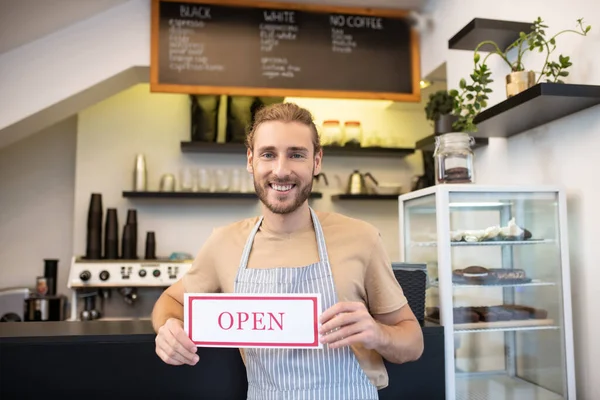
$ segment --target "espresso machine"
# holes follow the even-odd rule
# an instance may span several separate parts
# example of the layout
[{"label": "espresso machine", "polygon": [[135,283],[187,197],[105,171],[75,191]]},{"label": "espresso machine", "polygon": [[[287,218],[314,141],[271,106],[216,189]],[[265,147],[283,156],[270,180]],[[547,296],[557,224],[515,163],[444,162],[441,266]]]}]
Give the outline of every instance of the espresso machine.
[{"label": "espresso machine", "polygon": [[[127,319],[149,319],[154,304],[165,288],[179,280],[190,269],[192,262],[192,256],[184,253],[174,253],[167,257],[162,258],[156,257],[156,237],[154,231],[147,231],[145,237],[145,250],[142,256],[138,256],[138,217],[136,209],[128,209],[120,241],[119,236],[118,212],[116,208],[107,208],[104,226],[103,221],[104,210],[101,193],[91,193],[87,223],[86,251],[84,255],[72,257],[67,285],[71,289],[70,320]],[[136,173],[136,186],[139,177]]]},{"label": "espresso machine", "polygon": [[90,260],[80,257],[73,257],[69,273],[68,286],[72,291],[71,300],[70,320],[75,321],[134,319],[149,319],[153,305],[165,288],[179,280],[191,268],[192,260],[173,260],[169,259],[153,260]]}]

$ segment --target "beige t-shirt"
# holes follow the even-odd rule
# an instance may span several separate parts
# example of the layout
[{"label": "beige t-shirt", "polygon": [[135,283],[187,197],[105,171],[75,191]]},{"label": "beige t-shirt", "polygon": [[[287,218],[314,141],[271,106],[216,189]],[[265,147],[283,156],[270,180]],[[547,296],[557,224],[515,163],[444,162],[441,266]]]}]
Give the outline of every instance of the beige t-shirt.
[{"label": "beige t-shirt", "polygon": [[[322,226],[338,301],[359,301],[365,303],[372,314],[382,314],[396,311],[408,303],[391,269],[391,263],[386,253],[379,233],[376,228],[365,222],[335,213],[315,212]],[[258,221],[258,217],[253,217],[216,229],[201,248],[188,273],[182,277],[185,291],[189,293],[210,293],[215,292],[232,293],[244,246],[252,229]],[[319,261],[318,249],[314,229],[311,223],[305,230],[287,234],[277,234],[267,230],[262,223],[254,240],[247,268],[302,267]],[[361,346],[351,346],[360,365],[374,385],[380,389],[388,386],[388,376],[381,356],[373,350],[368,350]]]}]

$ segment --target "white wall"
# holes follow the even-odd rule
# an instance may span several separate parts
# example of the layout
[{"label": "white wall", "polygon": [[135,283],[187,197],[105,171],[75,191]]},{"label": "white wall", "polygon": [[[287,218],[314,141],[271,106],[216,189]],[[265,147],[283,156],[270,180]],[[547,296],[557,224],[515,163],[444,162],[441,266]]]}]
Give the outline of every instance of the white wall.
[{"label": "white wall", "polygon": [[[597,339],[600,329],[598,318],[590,318],[600,301],[600,293],[597,289],[600,272],[597,267],[598,252],[595,248],[599,234],[600,212],[597,207],[600,202],[600,190],[593,179],[585,177],[600,166],[596,150],[600,147],[600,106],[592,108],[508,139],[492,139],[488,147],[477,151],[476,173],[479,184],[559,184],[566,188],[568,196],[568,208],[575,350],[578,399],[590,400],[600,398],[600,384],[597,372],[600,368],[600,344]],[[547,22],[549,34],[563,29],[574,28],[576,19],[583,17],[593,28],[588,37],[565,35],[558,38],[555,57],[562,53],[571,56],[573,63],[567,82],[600,85],[600,3],[581,0],[566,2],[560,1],[518,1],[492,2],[435,0],[432,5],[435,28],[430,34],[422,36],[423,72],[430,72],[446,60],[447,66],[448,88],[457,88],[460,78],[469,76],[473,67],[471,51],[447,50],[447,40],[474,17],[523,21],[531,21],[540,16]],[[495,81],[492,87],[494,91],[490,106],[504,99],[503,79],[507,69],[495,60],[491,65]],[[539,59],[527,59],[537,67]]]},{"label": "white wall", "polygon": [[[64,29],[0,55],[0,146],[11,143],[34,132],[26,131],[10,132],[10,137],[5,139],[3,130],[22,120],[38,113],[77,94],[84,92],[106,80],[132,67],[149,65],[150,41],[150,0],[131,0],[95,16],[72,25]],[[80,111],[76,108],[73,113]]]},{"label": "white wall", "polygon": [[[145,231],[154,230],[157,236],[157,253],[164,257],[175,251],[184,251],[195,254],[214,227],[257,214],[260,210],[256,200],[130,200],[122,197],[122,190],[131,190],[135,153],[145,153],[148,166],[149,190],[157,190],[160,176],[165,173],[178,174],[180,166],[239,168],[245,168],[245,155],[217,155],[180,153],[179,142],[190,138],[189,107],[186,95],[149,93],[149,86],[141,83],[84,111],[79,115],[78,124],[73,246],[75,254],[82,255],[85,251],[85,228],[90,195],[95,192],[102,193],[105,208],[114,207],[119,209],[119,222],[122,228],[128,208],[136,208],[138,212],[139,233],[138,252],[143,255]],[[381,230],[388,250],[393,260],[398,258],[397,207],[395,202],[378,202],[370,201],[332,204],[328,194],[338,193],[336,174],[344,184],[354,168],[370,172],[381,181],[401,183],[408,190],[412,176],[423,174],[419,152],[403,159],[325,157],[323,166],[331,184],[323,199],[312,201],[313,208],[321,210],[334,210],[372,222]],[[367,132],[377,130],[390,136],[398,142],[404,141],[413,147],[415,139],[430,129],[421,113],[411,114],[401,110],[390,110],[387,103],[371,102],[347,102],[293,99],[314,111],[316,119],[333,118],[362,120]]]},{"label": "white wall", "polygon": [[35,278],[44,274],[44,258],[55,258],[60,260],[59,265],[57,288],[58,293],[67,293],[66,284],[72,251],[76,131],[77,127],[77,118],[73,117],[56,125],[50,127],[17,143],[0,150],[0,287],[35,287]]}]

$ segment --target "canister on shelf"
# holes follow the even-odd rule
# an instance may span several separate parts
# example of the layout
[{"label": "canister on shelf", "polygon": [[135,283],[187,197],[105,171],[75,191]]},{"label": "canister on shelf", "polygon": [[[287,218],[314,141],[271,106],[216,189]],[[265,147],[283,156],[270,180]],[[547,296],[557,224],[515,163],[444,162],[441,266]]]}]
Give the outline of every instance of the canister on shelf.
[{"label": "canister on shelf", "polygon": [[344,146],[353,146],[360,147],[363,139],[363,134],[361,124],[359,121],[346,121],[344,124]]},{"label": "canister on shelf", "polygon": [[474,155],[471,146],[474,142],[474,138],[466,133],[458,132],[453,133],[447,133],[436,137],[436,146],[434,154],[436,177],[436,184],[449,183],[475,183],[474,170]]},{"label": "canister on shelf", "polygon": [[44,276],[40,276],[36,277],[36,294],[40,296],[45,296],[48,292],[49,286],[48,288],[47,278]]},{"label": "canister on shelf", "polygon": [[325,120],[323,123],[323,128],[322,133],[326,140],[325,141],[330,145],[337,146],[341,146],[344,142],[344,133],[341,128],[339,120]]}]

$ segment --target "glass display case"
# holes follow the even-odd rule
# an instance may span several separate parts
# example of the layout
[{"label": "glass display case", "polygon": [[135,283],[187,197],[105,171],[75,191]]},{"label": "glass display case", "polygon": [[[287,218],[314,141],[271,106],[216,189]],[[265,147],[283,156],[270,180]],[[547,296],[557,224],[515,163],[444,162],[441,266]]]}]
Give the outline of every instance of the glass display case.
[{"label": "glass display case", "polygon": [[447,399],[534,399],[538,400],[575,399],[575,390],[569,260],[566,217],[566,197],[561,188],[552,187],[490,186],[467,184],[445,184],[411,192],[399,197],[400,261],[427,264],[428,286],[426,297],[426,319],[444,325]]}]

